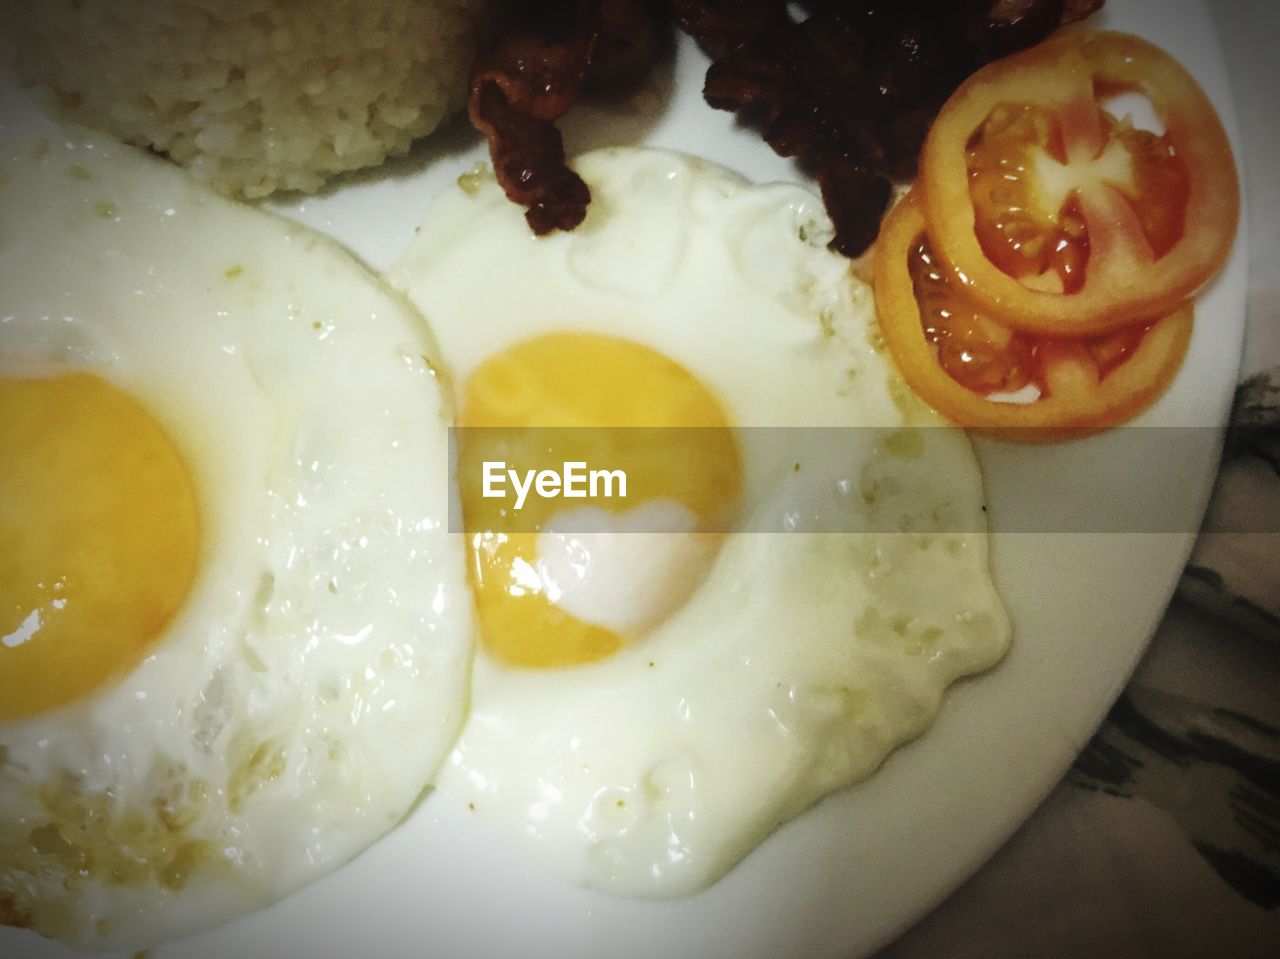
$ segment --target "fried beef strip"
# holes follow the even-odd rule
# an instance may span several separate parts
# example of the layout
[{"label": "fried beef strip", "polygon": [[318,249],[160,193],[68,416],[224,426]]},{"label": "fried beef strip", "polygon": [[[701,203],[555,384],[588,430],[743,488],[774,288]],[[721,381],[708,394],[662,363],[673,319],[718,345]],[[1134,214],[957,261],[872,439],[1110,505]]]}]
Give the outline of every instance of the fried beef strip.
[{"label": "fried beef strip", "polygon": [[600,0],[550,0],[513,10],[506,29],[492,49],[477,59],[472,71],[469,110],[470,122],[488,138],[495,174],[510,200],[527,207],[526,219],[535,233],[542,234],[558,229],[571,229],[582,221],[591,196],[585,183],[567,166],[562,137],[553,123],[575,103],[585,80],[596,35]]},{"label": "fried beef strip", "polygon": [[[890,198],[892,181],[910,178],[930,123],[951,92],[981,65],[1039,42],[1060,25],[1086,17],[1102,6],[1103,0],[814,0],[800,4],[808,18],[793,19],[787,0],[674,0],[676,21],[714,58],[703,88],[707,102],[756,126],[778,155],[800,158],[814,173],[836,230],[832,248],[854,258],[871,246]],[[656,55],[669,3],[662,0],[511,0],[498,42],[473,67],[469,112],[473,125],[487,136],[496,174],[508,197],[527,208],[526,218],[536,234],[573,229],[584,217],[591,193],[567,164],[562,138],[555,124],[586,89],[617,95],[643,79]]]},{"label": "fried beef strip", "polygon": [[509,199],[527,208],[526,219],[536,234],[572,229],[583,220],[591,197],[587,186],[567,165],[562,136],[554,123],[576,102],[584,88],[613,96],[627,91],[646,75],[660,43],[654,3],[643,0],[536,0],[509,3],[505,26],[492,49],[478,58],[472,70],[469,109],[471,123],[488,138],[495,174]]},{"label": "fried beef strip", "polygon": [[585,88],[587,93],[604,97],[621,97],[633,92],[646,77],[671,34],[671,14],[668,0],[601,0],[597,40],[592,55]]},{"label": "fried beef strip", "polygon": [[785,0],[674,0],[677,21],[714,59],[705,79],[704,96],[712,107],[736,112],[742,120],[760,128],[766,141],[779,155],[798,157],[814,171],[837,232],[831,247],[850,257],[860,255],[874,240],[891,194],[891,181],[913,176],[918,155],[933,117],[954,88],[983,64],[1041,41],[1059,25],[1088,15],[1102,5],[1102,0],[815,0],[803,4],[808,19],[793,21]]}]

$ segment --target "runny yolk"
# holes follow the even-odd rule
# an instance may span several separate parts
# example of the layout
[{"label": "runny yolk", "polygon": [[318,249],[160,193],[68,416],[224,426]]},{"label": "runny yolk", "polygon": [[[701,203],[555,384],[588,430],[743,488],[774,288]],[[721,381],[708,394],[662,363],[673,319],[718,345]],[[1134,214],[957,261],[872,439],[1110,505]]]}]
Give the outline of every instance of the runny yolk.
[{"label": "runny yolk", "polygon": [[[617,515],[648,502],[674,503],[698,519],[700,532],[671,534],[667,539],[675,550],[695,546],[705,566],[718,548],[724,523],[737,509],[742,481],[739,454],[728,419],[716,398],[687,369],[652,349],[618,337],[563,332],[526,341],[489,358],[466,382],[461,401],[459,459],[460,495],[469,552],[469,569],[485,651],[508,664],[549,669],[602,660],[636,637],[574,616],[539,579],[538,531],[575,500],[529,496],[517,516],[506,501],[482,496],[481,461],[499,459],[524,469],[560,470],[566,460],[626,472],[628,498],[592,499],[590,505]],[[618,569],[616,560],[608,575],[621,578],[624,594],[645,589],[642,574],[633,591],[628,569]],[[684,596],[639,596],[660,610],[677,609]],[[702,569],[673,588],[691,590]],[[475,429],[499,427],[496,438]]]},{"label": "runny yolk", "polygon": [[0,720],[23,719],[78,700],[134,667],[147,653],[184,602],[195,574],[201,536],[194,486],[185,462],[159,424],[135,399],[97,376],[76,373],[42,378],[0,379],[0,709]]}]

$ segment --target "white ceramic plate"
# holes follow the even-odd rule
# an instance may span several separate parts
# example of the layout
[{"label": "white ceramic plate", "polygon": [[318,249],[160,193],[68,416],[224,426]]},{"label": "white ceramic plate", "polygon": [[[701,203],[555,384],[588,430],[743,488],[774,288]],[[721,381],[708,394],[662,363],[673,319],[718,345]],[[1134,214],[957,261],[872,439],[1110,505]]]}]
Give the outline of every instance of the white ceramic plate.
[{"label": "white ceramic plate", "polygon": [[[476,959],[607,956],[613,959],[851,957],[868,954],[924,914],[989,857],[1056,783],[1120,691],[1163,612],[1198,525],[1214,475],[1220,432],[1235,382],[1243,328],[1246,253],[1242,228],[1232,258],[1211,289],[1201,296],[1191,352],[1173,387],[1141,421],[1145,425],[1207,428],[1169,431],[1159,462],[1100,492],[1096,485],[1128,451],[1133,435],[1122,431],[1046,449],[979,443],[994,523],[1005,531],[1034,528],[1047,503],[1061,516],[1089,516],[1094,533],[998,533],[993,546],[995,573],[1015,623],[1015,647],[997,670],[953,688],[933,729],[897,753],[869,781],[831,797],[777,832],[722,882],[702,894],[670,904],[619,900],[565,886],[490,838],[445,796],[431,795],[398,829],[340,871],[261,913],[158,952],[162,959],[268,955],[311,959],[466,955]],[[404,160],[346,180],[324,195],[276,208],[342,240],[376,269],[390,265],[408,241],[428,196],[482,159],[485,151],[461,123]],[[672,80],[664,80],[652,113],[575,112],[565,131],[570,152],[617,143],[643,143],[694,152],[761,180],[801,178],[794,168],[700,99],[704,60],[691,43],[680,44]],[[1208,11],[1200,0],[1114,0],[1091,25],[1138,32],[1171,52],[1199,78],[1232,133],[1236,133],[1225,68]],[[66,955],[57,946],[10,930],[0,932],[0,953]],[[30,107],[8,92],[0,101],[4,140],[29,127]],[[1115,532],[1144,528],[1136,512],[1158,504],[1157,533]]]}]

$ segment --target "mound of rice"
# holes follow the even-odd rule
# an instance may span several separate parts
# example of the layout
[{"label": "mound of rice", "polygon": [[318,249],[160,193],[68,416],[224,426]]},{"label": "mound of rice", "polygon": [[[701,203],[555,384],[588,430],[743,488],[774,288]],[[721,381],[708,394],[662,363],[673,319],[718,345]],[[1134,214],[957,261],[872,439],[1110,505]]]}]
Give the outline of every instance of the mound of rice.
[{"label": "mound of rice", "polygon": [[126,141],[164,153],[222,192],[254,199],[282,189],[312,191],[336,173],[376,165],[389,155],[401,154],[464,104],[469,68],[493,0],[0,0],[0,19],[15,39],[18,72],[25,81],[50,87],[64,108],[66,119],[103,129]]}]

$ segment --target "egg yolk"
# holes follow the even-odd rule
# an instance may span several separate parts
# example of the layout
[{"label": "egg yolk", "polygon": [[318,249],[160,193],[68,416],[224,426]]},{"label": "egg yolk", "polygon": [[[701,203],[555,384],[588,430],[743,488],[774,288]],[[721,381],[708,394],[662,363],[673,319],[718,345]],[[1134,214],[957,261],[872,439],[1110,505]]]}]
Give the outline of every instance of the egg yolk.
[{"label": "egg yolk", "polygon": [[137,665],[186,599],[195,573],[200,535],[195,492],[187,466],[162,428],[136,400],[97,376],[78,373],[41,378],[0,379],[0,596],[0,721],[24,718],[75,701]]},{"label": "egg yolk", "polygon": [[[486,360],[465,383],[461,400],[459,457],[460,499],[470,555],[469,570],[484,646],[489,654],[509,664],[545,668],[570,666],[606,658],[635,636],[574,615],[539,575],[539,534],[566,506],[566,500],[529,495],[517,516],[510,501],[482,496],[482,462],[499,460],[526,469],[560,471],[567,460],[626,474],[629,496],[591,499],[592,506],[618,516],[647,502],[668,504],[679,513],[697,518],[698,529],[657,538],[695,548],[697,557],[713,557],[726,521],[737,509],[741,484],[739,452],[726,415],[715,397],[684,367],[648,347],[620,338],[597,334],[561,333],[528,340]],[[645,589],[645,582],[630,583],[624,549],[621,569],[616,556],[608,575],[615,585],[611,595]],[[639,596],[659,610],[672,610],[682,596]],[[695,573],[662,590],[692,589],[710,561]],[[649,428],[628,433],[627,427]]]}]

